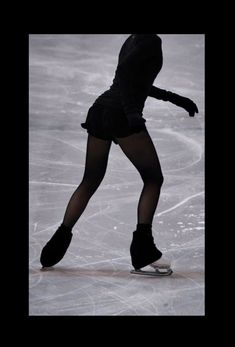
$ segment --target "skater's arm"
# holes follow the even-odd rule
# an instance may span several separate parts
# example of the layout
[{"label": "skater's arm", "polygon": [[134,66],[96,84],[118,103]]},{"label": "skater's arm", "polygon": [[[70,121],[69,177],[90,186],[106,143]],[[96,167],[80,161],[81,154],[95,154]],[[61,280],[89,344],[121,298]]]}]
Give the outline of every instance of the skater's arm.
[{"label": "skater's arm", "polygon": [[159,100],[168,101],[168,94],[167,96],[168,92],[166,90],[158,88],[159,87],[152,86],[149,93],[149,96],[155,98]]},{"label": "skater's arm", "polygon": [[117,76],[120,89],[120,93],[121,101],[125,114],[127,115],[130,113],[134,113],[138,112],[138,111],[134,96],[133,77],[133,68],[129,68],[124,64],[120,64],[117,69],[117,73],[116,76]]},{"label": "skater's arm", "polygon": [[118,67],[118,75],[117,73],[120,89],[120,93],[122,105],[128,121],[129,126],[134,129],[135,128],[141,127],[145,122],[146,121],[142,118],[142,114],[139,111],[137,107],[134,95],[135,94],[134,92],[132,80],[132,71],[127,71],[124,65]]},{"label": "skater's arm", "polygon": [[145,59],[149,59],[151,56],[155,54],[155,45],[156,43],[154,39],[148,39],[139,43],[134,47],[125,56],[125,52],[121,52],[119,62],[116,73],[120,89],[120,95],[123,108],[128,120],[130,127],[135,128],[141,126],[146,122],[142,117],[142,113],[138,109],[135,96],[136,88],[138,88],[134,82],[135,75],[139,73],[140,62]]},{"label": "skater's arm", "polygon": [[135,95],[135,89],[136,87],[134,83],[134,77],[138,72],[138,65],[146,56],[150,54],[151,50],[151,43],[144,41],[139,43],[128,52],[120,53],[119,63],[117,67],[116,74],[119,83],[121,100],[126,115],[138,112],[134,95]]},{"label": "skater's arm", "polygon": [[159,100],[168,101],[176,105],[176,106],[184,108],[189,114],[190,117],[193,117],[198,111],[197,105],[190,99],[179,95],[175,93],[158,88],[154,86],[152,86],[150,92],[149,91],[149,96],[153,97]]}]

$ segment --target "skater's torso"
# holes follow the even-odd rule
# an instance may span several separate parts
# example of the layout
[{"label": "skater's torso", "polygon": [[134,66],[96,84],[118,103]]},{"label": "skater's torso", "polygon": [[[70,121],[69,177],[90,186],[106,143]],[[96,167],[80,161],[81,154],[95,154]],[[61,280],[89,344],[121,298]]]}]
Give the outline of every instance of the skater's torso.
[{"label": "skater's torso", "polygon": [[161,40],[156,34],[135,34],[128,37],[124,43],[119,53],[118,64],[112,84],[109,90],[100,95],[96,100],[95,103],[124,110],[126,114],[134,112],[142,113],[145,102],[154,81],[162,66],[162,57]]}]

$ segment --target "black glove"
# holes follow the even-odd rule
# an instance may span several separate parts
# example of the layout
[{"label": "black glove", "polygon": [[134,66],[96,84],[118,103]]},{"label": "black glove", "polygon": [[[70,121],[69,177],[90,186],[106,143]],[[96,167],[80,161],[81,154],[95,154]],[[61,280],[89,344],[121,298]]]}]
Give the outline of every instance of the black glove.
[{"label": "black glove", "polygon": [[127,116],[128,124],[130,128],[134,130],[138,130],[142,128],[146,121],[140,114],[140,113],[135,112],[137,113],[128,113]]},{"label": "black glove", "polygon": [[167,92],[167,100],[172,103],[178,106],[183,108],[188,112],[190,117],[194,117],[195,113],[198,113],[198,109],[195,103],[190,99],[176,94],[171,92]]}]

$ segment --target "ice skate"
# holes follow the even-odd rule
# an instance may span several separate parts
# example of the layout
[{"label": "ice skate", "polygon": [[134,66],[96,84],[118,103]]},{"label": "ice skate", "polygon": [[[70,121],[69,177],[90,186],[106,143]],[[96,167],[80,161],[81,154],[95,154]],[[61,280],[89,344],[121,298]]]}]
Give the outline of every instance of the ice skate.
[{"label": "ice skate", "polygon": [[[134,268],[131,272],[133,274],[143,275],[162,276],[167,276],[172,274],[172,271],[170,267],[170,262],[163,259],[161,251],[157,249],[156,244],[155,246],[151,228],[150,227],[145,230],[139,231],[137,230],[133,232],[133,239],[130,247],[130,251],[132,264]],[[148,269],[142,269],[147,267],[148,265]]]},{"label": "ice skate", "polygon": [[43,268],[48,267],[50,267],[58,263],[64,256],[70,244],[73,235],[70,228],[67,227],[62,224],[57,230],[50,240],[49,240],[43,248],[41,254],[40,259],[41,265],[42,263]]},{"label": "ice skate", "polygon": [[133,274],[141,275],[152,276],[168,276],[172,274],[173,273],[172,269],[167,269],[169,270],[163,269],[165,270],[161,269],[155,269],[154,271],[148,270],[150,271],[146,270],[136,269],[135,270],[131,270],[130,273]]}]

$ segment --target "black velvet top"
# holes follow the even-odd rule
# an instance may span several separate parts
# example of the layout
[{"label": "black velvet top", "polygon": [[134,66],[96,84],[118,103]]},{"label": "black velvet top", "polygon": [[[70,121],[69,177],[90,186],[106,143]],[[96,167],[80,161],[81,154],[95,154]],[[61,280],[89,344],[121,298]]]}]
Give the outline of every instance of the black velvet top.
[{"label": "black velvet top", "polygon": [[162,43],[160,38],[155,34],[134,34],[129,36],[121,48],[118,59],[118,63],[112,85],[109,90],[106,91],[95,100],[95,104],[99,104],[116,108],[117,109],[122,109],[125,113],[127,115],[131,113],[139,113],[141,116],[147,96],[151,96],[159,99],[164,100],[165,91],[153,86],[152,85],[162,66],[163,61],[162,52]]}]

